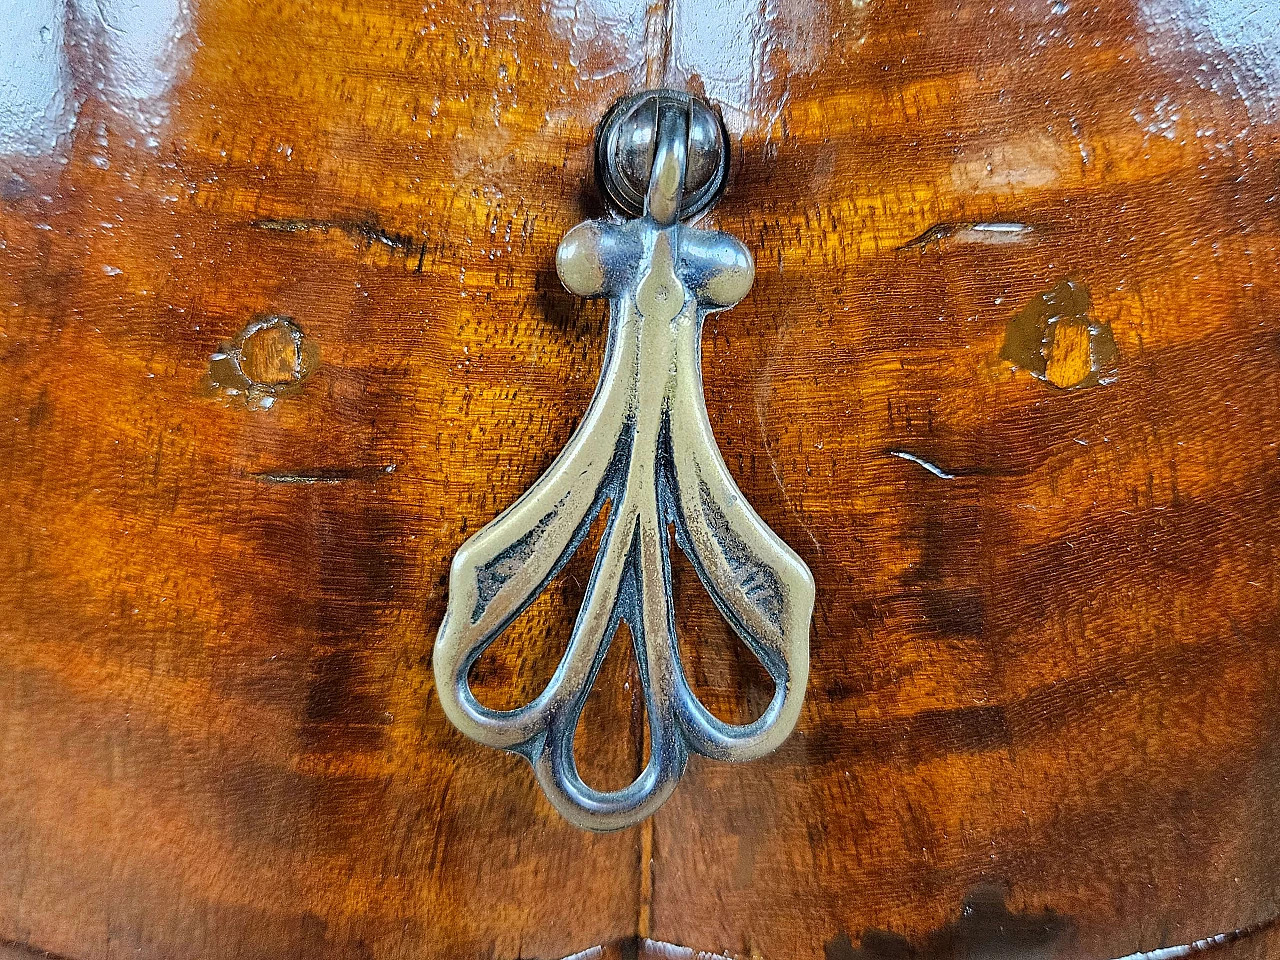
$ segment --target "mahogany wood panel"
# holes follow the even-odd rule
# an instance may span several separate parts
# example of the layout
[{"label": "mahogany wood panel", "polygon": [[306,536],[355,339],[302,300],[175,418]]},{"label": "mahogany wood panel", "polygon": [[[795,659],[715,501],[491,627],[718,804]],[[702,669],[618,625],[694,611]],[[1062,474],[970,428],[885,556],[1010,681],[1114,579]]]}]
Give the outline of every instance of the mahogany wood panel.
[{"label": "mahogany wood panel", "polygon": [[[836,960],[1127,957],[1276,958],[1280,890],[1280,37],[1274,0],[807,0],[644,3],[422,0],[34,0],[10,5],[0,97],[0,954],[71,957],[544,958],[720,956]],[[554,246],[570,225],[599,212],[588,169],[591,128],[615,96],[661,81],[704,92],[720,104],[737,143],[730,189],[709,219],[756,251],[759,278],[746,302],[708,323],[704,363],[713,426],[733,474],[763,517],[806,558],[818,582],[810,696],[797,733],[777,756],[742,767],[694,761],[675,797],[644,827],[603,837],[574,831],[549,809],[524,762],[471,744],[448,727],[434,697],[429,658],[452,551],[546,468],[584,408],[598,371],[605,312],[562,291],[553,271]],[[486,702],[515,704],[554,669],[590,567],[582,555],[476,668]],[[678,628],[697,687],[724,717],[745,717],[768,701],[767,678],[729,634],[687,566],[677,566]],[[593,783],[628,781],[642,759],[643,713],[627,646],[617,643],[588,710],[578,754]]]}]

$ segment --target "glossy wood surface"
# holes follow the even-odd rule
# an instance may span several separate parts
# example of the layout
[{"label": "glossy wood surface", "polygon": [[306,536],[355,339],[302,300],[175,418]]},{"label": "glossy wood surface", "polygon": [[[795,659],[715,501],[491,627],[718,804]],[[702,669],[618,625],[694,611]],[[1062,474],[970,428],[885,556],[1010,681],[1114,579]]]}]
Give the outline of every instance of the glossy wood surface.
[{"label": "glossy wood surface", "polygon": [[[1170,957],[1276,958],[1280,894],[1280,38],[1275,0],[805,0],[642,3],[424,0],[0,0],[0,281],[0,940],[15,957],[477,958],[687,956],[671,944],[738,957],[886,960],[1111,958],[1182,945]],[[604,334],[604,310],[561,291],[552,260],[562,233],[598,209],[588,167],[592,126],[617,95],[665,80],[717,100],[738,142],[730,189],[708,220],[753,248],[759,276],[747,301],[708,323],[704,366],[713,425],[731,471],[765,520],[802,554],[818,580],[809,699],[796,734],[776,756],[740,767],[695,760],[673,800],[646,826],[605,837],[577,832],[551,812],[523,761],[473,745],[448,727],[432,692],[430,653],[452,552],[534,480],[564,443],[594,386]],[[476,668],[487,703],[514,705],[553,670],[590,566],[582,556]],[[678,629],[698,689],[723,717],[748,717],[770,693],[685,566],[677,569]],[[636,771],[643,717],[626,644],[616,644],[589,709],[578,755],[592,783],[618,786]]]}]

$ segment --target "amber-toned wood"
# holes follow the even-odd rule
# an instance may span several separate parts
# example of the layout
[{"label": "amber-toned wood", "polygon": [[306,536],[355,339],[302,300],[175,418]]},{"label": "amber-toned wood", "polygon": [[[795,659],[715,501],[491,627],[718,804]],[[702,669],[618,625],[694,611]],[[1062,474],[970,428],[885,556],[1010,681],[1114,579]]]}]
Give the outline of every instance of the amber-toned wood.
[{"label": "amber-toned wood", "polygon": [[[11,956],[484,958],[690,956],[686,948],[770,960],[998,957],[1108,959],[1167,946],[1238,959],[1280,957],[1280,579],[1280,74],[1274,5],[1217,0],[803,1],[701,4],[228,0],[38,3],[15,9],[0,79],[0,404],[5,537],[0,548],[0,939]],[[429,657],[452,551],[534,479],[561,447],[594,386],[604,312],[561,291],[552,258],[564,230],[598,209],[588,177],[591,128],[616,95],[665,79],[717,98],[739,143],[731,186],[711,219],[757,252],[758,283],[744,304],[708,324],[704,362],[713,426],[733,473],[762,516],[806,558],[818,581],[810,697],[796,735],[776,757],[738,768],[694,760],[675,798],[646,826],[606,837],[577,833],[549,810],[522,761],[472,745],[448,727],[433,695]],[[582,557],[477,667],[487,701],[515,704],[552,671],[589,567]],[[757,710],[769,693],[685,567],[676,568],[684,655],[703,694],[726,717]],[[619,644],[591,703],[580,756],[594,783],[624,783],[639,764],[643,726],[633,667]]]}]

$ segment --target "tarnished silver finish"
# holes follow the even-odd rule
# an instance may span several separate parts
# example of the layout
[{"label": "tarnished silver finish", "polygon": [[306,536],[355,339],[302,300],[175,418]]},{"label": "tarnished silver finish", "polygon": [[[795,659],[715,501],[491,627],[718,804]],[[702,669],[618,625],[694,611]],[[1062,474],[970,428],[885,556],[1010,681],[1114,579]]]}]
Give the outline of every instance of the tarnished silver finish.
[{"label": "tarnished silver finish", "polygon": [[[564,286],[579,296],[610,299],[610,328],[602,374],[590,407],[562,453],[530,490],[462,546],[452,564],[447,612],[435,644],[434,668],[439,697],[449,719],[474,740],[526,756],[548,798],[565,817],[582,828],[605,831],[633,825],[653,813],[673,791],[691,750],[719,760],[748,760],[772,751],[788,736],[797,721],[808,675],[808,632],[815,586],[807,566],[753,511],[730,476],[712,435],[702,392],[700,337],[706,315],[735,305],[749,291],[755,269],[748,249],[727,234],[682,226],[691,109],[688,99],[660,101],[643,217],[622,223],[598,220],[581,223],[564,237],[556,257]],[[522,708],[497,712],[478,703],[467,675],[484,650],[540,593],[586,537],[593,520],[607,504],[607,522],[584,600],[558,668],[541,694]],[[729,725],[712,715],[692,692],[680,661],[672,604],[669,526],[718,608],[772,677],[776,690],[764,714],[748,725]],[[648,715],[650,751],[643,773],[625,789],[605,793],[583,783],[575,763],[572,744],[582,709],[620,621],[625,621],[632,635]]]}]

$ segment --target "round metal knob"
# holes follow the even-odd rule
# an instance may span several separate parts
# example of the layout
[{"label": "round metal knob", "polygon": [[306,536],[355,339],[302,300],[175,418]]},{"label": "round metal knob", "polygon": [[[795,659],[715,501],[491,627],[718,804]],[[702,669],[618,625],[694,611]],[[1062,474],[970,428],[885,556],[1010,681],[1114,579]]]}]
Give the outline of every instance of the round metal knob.
[{"label": "round metal knob", "polygon": [[679,220],[688,219],[706,210],[717,200],[726,183],[729,165],[728,135],[722,120],[707,103],[684,92],[666,89],[648,90],[620,99],[607,112],[597,130],[595,154],[597,180],[602,192],[610,204],[629,217],[641,217],[645,211],[645,199],[655,155],[660,107],[667,104],[683,107],[688,112],[688,139],[683,198],[680,205]]}]

